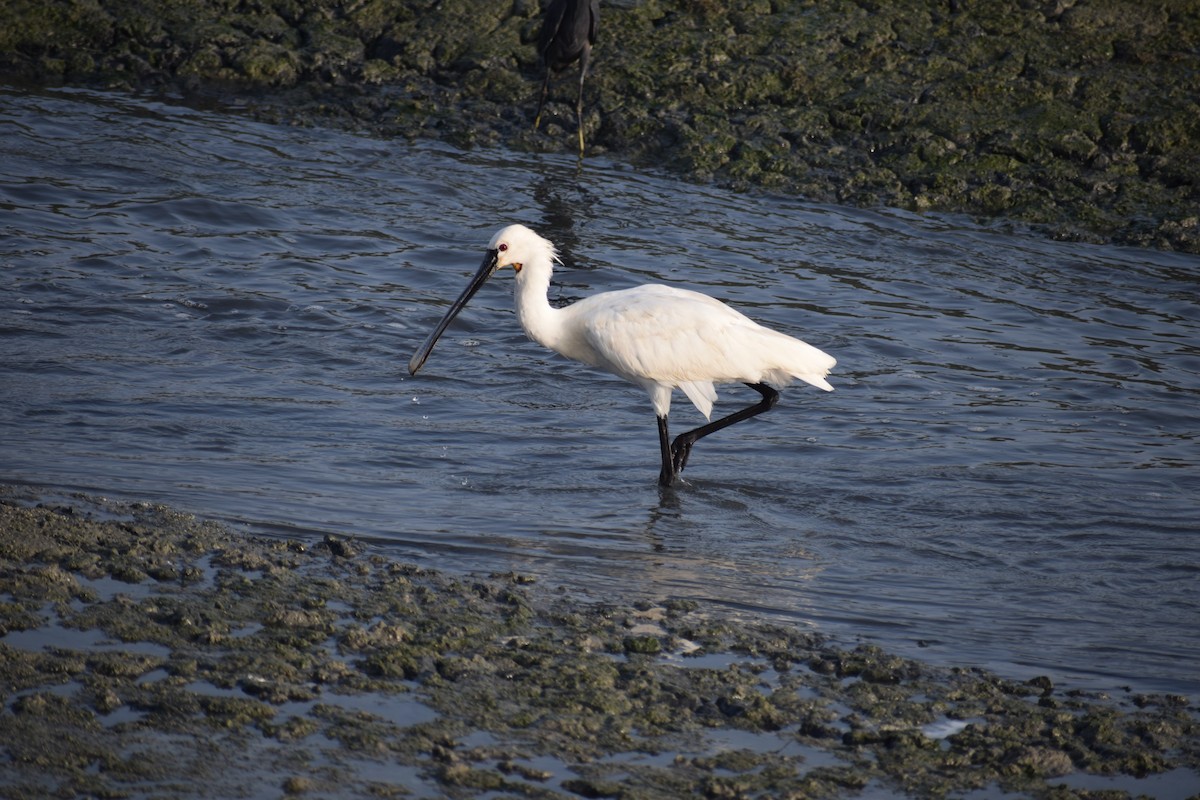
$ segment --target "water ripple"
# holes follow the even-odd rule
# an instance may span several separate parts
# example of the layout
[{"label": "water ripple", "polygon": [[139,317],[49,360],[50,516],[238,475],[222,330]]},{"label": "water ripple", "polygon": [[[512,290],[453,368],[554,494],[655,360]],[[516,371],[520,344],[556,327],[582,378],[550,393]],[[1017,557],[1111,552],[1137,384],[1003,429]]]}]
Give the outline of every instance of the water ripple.
[{"label": "water ripple", "polygon": [[[1050,672],[1058,683],[1200,692],[1196,532],[1200,262],[1177,254],[1059,243],[958,218],[834,208],[789,199],[737,195],[594,159],[580,169],[574,159],[382,141],[327,131],[277,128],[143,100],[74,90],[35,94],[0,90],[0,376],[0,480],[154,499],[292,537],[344,532],[445,569],[518,569],[574,593],[697,597],[953,663],[984,663],[1016,676]],[[551,294],[556,303],[652,280],[703,289],[838,356],[832,395],[791,388],[775,411],[699,446],[684,491],[663,497],[654,484],[658,454],[651,409],[640,391],[551,354],[525,339],[512,315],[511,284],[498,278],[448,332],[420,379],[407,377],[405,360],[462,285],[495,227],[513,220],[532,224],[560,245],[564,261]],[[747,399],[744,388],[724,387],[722,408]],[[675,402],[676,426],[698,419],[684,401]]]}]

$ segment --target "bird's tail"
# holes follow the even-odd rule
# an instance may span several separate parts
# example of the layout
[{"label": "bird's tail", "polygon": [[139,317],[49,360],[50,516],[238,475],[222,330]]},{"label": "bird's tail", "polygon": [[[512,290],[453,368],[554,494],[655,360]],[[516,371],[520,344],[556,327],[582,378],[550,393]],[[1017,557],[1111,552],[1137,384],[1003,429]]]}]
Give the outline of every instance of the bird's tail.
[{"label": "bird's tail", "polygon": [[826,380],[824,376],[811,373],[805,374],[796,374],[795,377],[809,384],[826,391],[833,391],[834,387]]},{"label": "bird's tail", "polygon": [[782,360],[784,364],[780,369],[791,377],[798,379],[826,391],[833,391],[834,387],[825,378],[838,362],[834,357],[807,343],[791,337],[786,337],[789,343],[786,358]]}]

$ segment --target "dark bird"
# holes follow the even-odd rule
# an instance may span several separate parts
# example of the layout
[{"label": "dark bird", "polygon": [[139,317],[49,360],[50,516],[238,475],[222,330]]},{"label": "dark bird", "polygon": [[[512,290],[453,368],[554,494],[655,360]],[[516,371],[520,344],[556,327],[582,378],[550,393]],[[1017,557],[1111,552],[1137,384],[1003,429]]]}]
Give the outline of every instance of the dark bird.
[{"label": "dark bird", "polygon": [[583,86],[589,63],[591,50],[596,38],[599,19],[599,0],[552,0],[546,11],[537,46],[544,70],[544,77],[535,124],[535,132],[538,128],[547,94],[551,72],[559,72],[578,60],[580,64],[579,86],[576,107],[580,156],[584,151],[584,138],[582,122]]}]

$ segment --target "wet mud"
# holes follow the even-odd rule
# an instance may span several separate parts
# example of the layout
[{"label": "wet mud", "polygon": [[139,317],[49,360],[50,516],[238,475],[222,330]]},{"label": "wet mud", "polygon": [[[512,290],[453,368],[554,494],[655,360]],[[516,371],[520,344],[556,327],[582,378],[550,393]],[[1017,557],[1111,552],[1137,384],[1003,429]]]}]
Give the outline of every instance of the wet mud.
[{"label": "wet mud", "polygon": [[[1039,798],[1125,797],[1156,777],[1200,777],[1200,720],[1186,697],[1167,695],[1104,696],[1060,689],[1045,677],[1017,683],[977,668],[938,669],[867,646],[844,648],[806,631],[730,617],[699,604],[655,597],[625,605],[584,601],[515,573],[474,576],[444,574],[390,559],[363,543],[330,537],[316,543],[259,537],[158,506],[76,497],[45,506],[15,488],[0,500],[0,778],[5,797],[119,797],[358,796],[711,798],[893,796],[943,797],[979,789]],[[1081,777],[1112,786],[1098,792]]]},{"label": "wet mud", "polygon": [[[1013,2],[826,0],[614,0],[603,4],[601,29],[585,94],[585,131],[589,151],[743,191],[786,192],[818,201],[964,213],[986,218],[1024,221],[1057,238],[1200,251],[1200,5],[1186,1],[1135,5],[1123,0],[1024,0]],[[532,130],[540,75],[534,47],[541,16],[537,0],[276,0],[248,3],[196,0],[81,2],[77,0],[12,0],[0,5],[0,80],[98,85],[216,103],[259,118],[292,124],[345,126],[384,136],[440,139],[461,147],[502,146],[527,151],[574,152],[574,78],[569,70],[555,83],[544,129]]]}]

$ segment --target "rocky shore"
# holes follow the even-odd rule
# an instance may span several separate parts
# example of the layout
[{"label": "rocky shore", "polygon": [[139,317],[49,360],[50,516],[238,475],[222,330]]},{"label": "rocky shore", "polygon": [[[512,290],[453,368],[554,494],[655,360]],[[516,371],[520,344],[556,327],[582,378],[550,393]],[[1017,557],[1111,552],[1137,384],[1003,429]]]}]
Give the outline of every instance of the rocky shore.
[{"label": "rocky shore", "polygon": [[868,646],[846,649],[805,631],[729,618],[692,602],[593,603],[569,598],[516,573],[458,577],[395,561],[355,541],[326,538],[322,543],[259,538],[162,507],[77,497],[47,507],[11,488],[0,501],[0,778],[5,797],[444,796],[448,797],[807,798],[878,796],[942,797],[978,789],[1043,798],[1118,798],[1147,792],[1157,778],[1185,785],[1200,773],[1200,720],[1184,696],[1107,696],[1058,689],[1048,677],[1017,683],[975,668],[936,669]]},{"label": "rocky shore", "polygon": [[[603,3],[601,33],[587,86],[585,128],[590,151],[738,190],[793,193],[817,201],[951,212],[1024,221],[1055,237],[1200,252],[1200,6],[1176,0],[1140,5],[1123,0],[1022,0],[1018,2],[825,0],[615,0]],[[14,0],[0,5],[0,81],[100,85],[228,105],[260,118],[290,123],[348,126],[388,137],[437,138],[465,148],[497,145],[528,151],[570,152],[574,149],[573,77],[559,79],[544,130],[531,130],[540,73],[532,45],[541,21],[538,0],[266,0],[242,4],[215,0]]]}]

